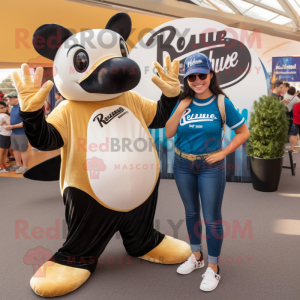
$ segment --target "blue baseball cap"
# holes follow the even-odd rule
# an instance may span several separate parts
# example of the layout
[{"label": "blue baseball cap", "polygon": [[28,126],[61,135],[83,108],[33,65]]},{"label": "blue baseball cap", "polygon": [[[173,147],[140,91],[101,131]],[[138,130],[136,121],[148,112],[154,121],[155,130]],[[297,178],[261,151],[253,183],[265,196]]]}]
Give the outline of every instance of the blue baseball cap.
[{"label": "blue baseball cap", "polygon": [[184,78],[185,78],[189,75],[195,73],[208,74],[212,68],[211,63],[207,56],[201,53],[196,53],[186,58],[185,63],[185,73]]}]

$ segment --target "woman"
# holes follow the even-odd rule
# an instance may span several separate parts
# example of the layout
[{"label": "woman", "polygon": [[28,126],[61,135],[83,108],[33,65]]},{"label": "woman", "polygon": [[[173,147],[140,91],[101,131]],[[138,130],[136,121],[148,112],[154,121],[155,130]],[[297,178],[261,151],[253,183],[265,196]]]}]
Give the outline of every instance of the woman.
[{"label": "woman", "polygon": [[0,101],[0,173],[8,172],[7,171],[4,166],[7,161],[8,148],[9,150],[11,142],[10,140],[11,130],[6,130],[3,125],[9,125],[10,123],[10,118],[8,112],[8,106],[5,101]]},{"label": "woman", "polygon": [[184,88],[179,101],[165,127],[165,132],[167,139],[177,135],[175,147],[174,177],[185,208],[187,229],[189,236],[192,253],[191,257],[176,270],[181,274],[188,274],[196,269],[204,267],[201,239],[202,225],[201,227],[199,193],[201,200],[205,224],[208,252],[208,267],[199,288],[204,291],[211,291],[216,288],[220,280],[218,260],[221,250],[223,235],[221,208],[225,183],[224,157],[235,150],[247,140],[250,134],[243,118],[237,111],[229,99],[225,97],[226,123],[236,134],[232,141],[225,149],[221,150],[222,128],[221,118],[217,103],[217,96],[221,94],[226,96],[218,85],[216,74],[212,69],[211,63],[205,55],[197,53],[187,58],[185,62]]}]

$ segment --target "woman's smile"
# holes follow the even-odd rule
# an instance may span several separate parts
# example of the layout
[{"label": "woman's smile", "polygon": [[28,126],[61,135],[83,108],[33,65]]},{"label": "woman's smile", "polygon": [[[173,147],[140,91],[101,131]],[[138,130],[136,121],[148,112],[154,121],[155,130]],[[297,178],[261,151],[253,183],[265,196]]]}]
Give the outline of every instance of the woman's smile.
[{"label": "woman's smile", "polygon": [[198,83],[193,83],[191,84],[196,94],[200,94],[204,93],[207,88],[205,84],[206,83],[202,83],[196,82]]}]

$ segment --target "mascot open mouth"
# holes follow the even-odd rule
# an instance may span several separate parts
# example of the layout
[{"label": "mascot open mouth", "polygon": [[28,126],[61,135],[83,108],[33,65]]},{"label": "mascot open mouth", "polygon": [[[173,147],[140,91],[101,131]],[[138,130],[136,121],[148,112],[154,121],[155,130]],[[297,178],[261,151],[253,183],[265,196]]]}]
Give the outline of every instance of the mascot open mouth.
[{"label": "mascot open mouth", "polygon": [[87,78],[80,82],[80,85],[87,93],[113,94],[120,93],[130,90],[137,86],[140,80],[141,76],[141,72],[139,67],[136,62],[128,58],[122,57],[115,57],[105,61],[98,66]]}]

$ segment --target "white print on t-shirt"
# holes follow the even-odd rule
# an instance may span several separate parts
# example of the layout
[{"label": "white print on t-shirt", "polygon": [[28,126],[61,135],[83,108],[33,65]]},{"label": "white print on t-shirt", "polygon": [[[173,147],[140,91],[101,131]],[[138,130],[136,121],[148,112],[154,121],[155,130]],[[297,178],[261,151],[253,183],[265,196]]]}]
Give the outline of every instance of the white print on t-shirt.
[{"label": "white print on t-shirt", "polygon": [[191,124],[190,123],[189,128],[203,128],[203,125],[199,125]]},{"label": "white print on t-shirt", "polygon": [[217,119],[217,117],[213,114],[193,114],[189,115],[190,111],[191,113],[191,108],[187,108],[180,121],[180,125],[183,126],[187,124],[196,122],[213,121]]}]

